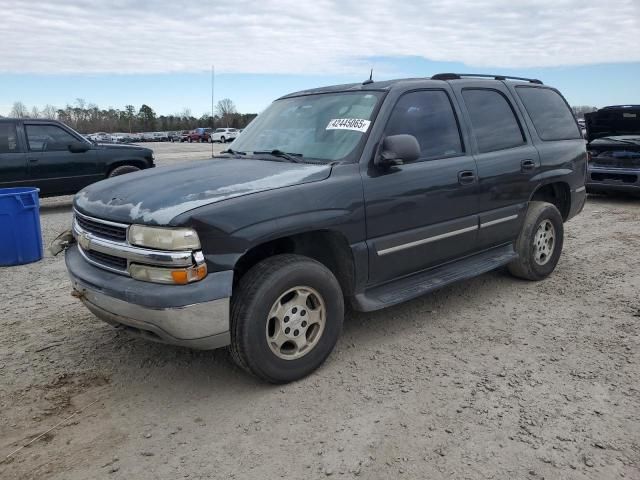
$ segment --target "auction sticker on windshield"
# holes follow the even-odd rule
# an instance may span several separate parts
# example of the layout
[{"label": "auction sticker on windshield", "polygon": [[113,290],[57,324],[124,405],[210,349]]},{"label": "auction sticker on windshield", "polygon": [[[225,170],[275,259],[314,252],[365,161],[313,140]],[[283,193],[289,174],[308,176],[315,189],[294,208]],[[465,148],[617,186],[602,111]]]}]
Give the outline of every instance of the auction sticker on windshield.
[{"label": "auction sticker on windshield", "polygon": [[371,121],[362,119],[352,118],[346,118],[342,119],[332,119],[327,126],[325,130],[347,130],[358,131],[364,133],[366,132],[371,122]]}]

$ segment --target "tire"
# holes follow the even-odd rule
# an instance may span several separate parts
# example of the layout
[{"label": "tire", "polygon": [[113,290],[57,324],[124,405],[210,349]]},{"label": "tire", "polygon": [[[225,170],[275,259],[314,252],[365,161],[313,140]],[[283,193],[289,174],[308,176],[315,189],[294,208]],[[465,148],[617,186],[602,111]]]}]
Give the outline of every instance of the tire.
[{"label": "tire", "polygon": [[220,140],[220,142],[224,144],[225,142],[226,144],[226,139],[223,135]]},{"label": "tire", "polygon": [[[251,268],[241,279],[231,301],[231,356],[240,367],[265,381],[276,384],[287,383],[304,377],[318,368],[331,353],[341,332],[344,314],[344,299],[339,283],[330,270],[315,260],[299,255],[285,254],[268,258]],[[287,338],[280,347],[269,337]],[[271,316],[277,305],[282,305],[281,314]],[[293,340],[296,334],[295,340],[307,345],[300,349]],[[310,293],[305,302],[301,293]],[[310,321],[305,326],[305,318]]]},{"label": "tire", "polygon": [[110,178],[118,176],[129,173],[132,173],[140,170],[140,168],[132,165],[123,165],[115,168],[109,173],[108,178]]},{"label": "tire", "polygon": [[563,245],[563,220],[559,211],[554,205],[546,202],[532,201],[529,205],[523,226],[514,246],[519,258],[508,264],[508,269],[512,275],[526,280],[539,281],[550,275],[554,270],[559,260]]}]

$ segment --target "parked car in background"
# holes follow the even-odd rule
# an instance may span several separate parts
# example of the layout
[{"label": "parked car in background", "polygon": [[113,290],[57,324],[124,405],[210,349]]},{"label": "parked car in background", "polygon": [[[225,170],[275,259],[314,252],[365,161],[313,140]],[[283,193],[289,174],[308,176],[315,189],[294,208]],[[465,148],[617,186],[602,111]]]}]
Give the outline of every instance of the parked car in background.
[{"label": "parked car in background", "polygon": [[222,156],[213,159],[106,181],[86,188],[75,197],[73,229],[77,244],[66,250],[66,264],[77,296],[98,318],[143,338],[202,349],[229,346],[235,363],[268,382],[281,383],[299,379],[319,367],[332,351],[341,332],[346,302],[358,311],[372,311],[401,303],[447,285],[506,265],[515,277],[539,281],[553,273],[562,253],[564,223],[582,211],[586,196],[584,187],[587,153],[573,114],[561,93],[537,80],[440,74],[428,79],[406,79],[327,87],[286,95],[269,105]]},{"label": "parked car in background", "polygon": [[154,137],[153,132],[144,132],[140,135],[142,136],[142,140],[141,141],[145,142],[154,141]]},{"label": "parked car in background", "polygon": [[162,142],[169,141],[169,136],[168,132],[153,132],[152,135],[153,141],[157,141]]},{"label": "parked car in background", "polygon": [[40,196],[66,195],[74,193],[90,184],[103,179],[154,167],[153,150],[136,146],[111,144],[98,144],[88,140],[72,129],[58,121],[29,119],[9,119],[1,118],[0,123],[0,188],[27,186],[34,186],[40,189]]},{"label": "parked car in background", "polygon": [[178,142],[181,140],[183,133],[187,133],[189,132],[175,131],[170,131],[172,132],[168,132],[168,135],[169,141],[174,142]]},{"label": "parked car in background", "polygon": [[640,194],[640,105],[607,106],[594,112],[585,114],[586,126],[587,149],[590,156],[588,167],[586,186],[589,192],[600,193],[622,192]]},{"label": "parked car in background", "polygon": [[181,139],[182,142],[198,142],[200,143],[205,142],[209,142],[210,136],[212,129],[210,128],[197,128],[190,131],[182,136]]},{"label": "parked car in background", "polygon": [[238,135],[238,130],[234,128],[218,128],[212,133],[210,138],[210,142],[218,142],[223,143],[233,141]]}]

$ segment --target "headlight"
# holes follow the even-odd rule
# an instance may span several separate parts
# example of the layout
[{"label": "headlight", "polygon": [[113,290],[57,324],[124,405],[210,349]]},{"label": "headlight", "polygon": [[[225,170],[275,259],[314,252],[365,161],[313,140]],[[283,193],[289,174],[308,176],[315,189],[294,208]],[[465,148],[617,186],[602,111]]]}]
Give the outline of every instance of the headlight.
[{"label": "headlight", "polygon": [[139,280],[156,283],[167,284],[177,284],[182,285],[201,280],[207,275],[207,269],[206,264],[202,264],[186,268],[168,268],[154,267],[145,265],[131,264],[129,268],[129,272],[132,278]]},{"label": "headlight", "polygon": [[129,228],[128,239],[130,244],[155,249],[175,251],[173,250],[193,250],[200,249],[201,245],[197,234],[194,229],[186,228],[173,228],[151,227],[139,225],[133,225]]}]

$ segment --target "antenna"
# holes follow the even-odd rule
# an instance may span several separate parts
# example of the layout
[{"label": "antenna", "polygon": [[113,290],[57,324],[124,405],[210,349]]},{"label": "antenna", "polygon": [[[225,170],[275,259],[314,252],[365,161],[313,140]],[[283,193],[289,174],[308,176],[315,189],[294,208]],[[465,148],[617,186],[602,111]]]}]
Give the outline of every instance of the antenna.
[{"label": "antenna", "polygon": [[[215,129],[215,122],[213,116],[213,93],[214,95],[215,78],[216,68],[212,63],[211,68],[211,132],[209,135],[209,140],[211,140],[211,134],[212,136]],[[213,158],[213,140],[211,143],[211,158]]]},{"label": "antenna", "polygon": [[373,83],[372,74],[373,76],[373,69],[372,67],[370,71],[370,75],[369,79],[365,80],[362,84],[363,85],[367,85]]}]

